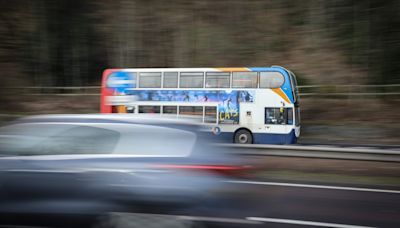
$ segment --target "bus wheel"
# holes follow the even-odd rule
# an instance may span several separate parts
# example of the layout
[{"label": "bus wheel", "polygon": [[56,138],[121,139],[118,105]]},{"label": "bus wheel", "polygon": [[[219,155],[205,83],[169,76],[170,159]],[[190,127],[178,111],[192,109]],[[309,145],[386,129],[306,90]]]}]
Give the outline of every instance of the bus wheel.
[{"label": "bus wheel", "polygon": [[252,135],[248,130],[242,129],[235,133],[234,141],[235,143],[244,144],[252,144],[253,139]]}]

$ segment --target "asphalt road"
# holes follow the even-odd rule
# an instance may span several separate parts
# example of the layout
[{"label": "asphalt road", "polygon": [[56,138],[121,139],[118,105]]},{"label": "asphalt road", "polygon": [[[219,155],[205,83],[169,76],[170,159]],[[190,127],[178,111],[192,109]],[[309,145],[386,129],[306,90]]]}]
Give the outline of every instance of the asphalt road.
[{"label": "asphalt road", "polygon": [[[339,227],[359,228],[366,227],[400,227],[400,189],[387,189],[377,186],[358,186],[303,183],[299,182],[291,183],[276,181],[248,181],[229,181],[228,184],[235,193],[230,194],[230,197],[220,201],[213,206],[207,205],[189,213],[164,215],[149,214],[145,218],[141,214],[121,213],[113,220],[117,222],[110,227],[152,227],[156,228],[194,227],[187,224],[200,221],[203,226],[198,227],[321,227]],[[101,228],[110,226],[97,226]],[[63,220],[64,226],[67,221]],[[174,224],[174,220],[179,221]]]},{"label": "asphalt road", "polygon": [[[376,186],[361,187],[326,185],[314,185],[298,183],[268,182],[249,182],[230,183],[234,189],[239,189],[246,192],[247,199],[237,201],[232,200],[226,204],[209,211],[198,218],[204,221],[215,221],[207,223],[218,227],[302,227],[306,226],[329,227],[400,227],[400,190],[380,188]],[[232,213],[226,213],[226,208],[237,208],[238,210]]]}]

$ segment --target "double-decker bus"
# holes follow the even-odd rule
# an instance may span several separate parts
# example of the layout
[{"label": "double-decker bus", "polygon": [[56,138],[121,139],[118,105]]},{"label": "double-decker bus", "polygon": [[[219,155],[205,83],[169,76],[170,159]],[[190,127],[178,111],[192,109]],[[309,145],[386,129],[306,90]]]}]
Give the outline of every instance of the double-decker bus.
[{"label": "double-decker bus", "polygon": [[200,118],[203,123],[210,126],[210,128],[215,135],[230,142],[245,144],[254,143],[279,144],[295,144],[300,134],[300,118],[299,99],[295,74],[280,66],[270,67],[202,68],[143,68],[121,69],[106,69],[103,74],[101,93],[101,113],[152,113],[157,115],[194,116]]}]

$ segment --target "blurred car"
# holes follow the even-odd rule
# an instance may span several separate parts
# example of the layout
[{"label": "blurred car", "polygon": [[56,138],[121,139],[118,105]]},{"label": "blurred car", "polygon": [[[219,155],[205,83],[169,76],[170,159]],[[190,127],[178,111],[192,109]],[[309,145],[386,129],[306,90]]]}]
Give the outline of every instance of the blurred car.
[{"label": "blurred car", "polygon": [[[224,152],[219,148],[213,147],[209,138],[210,134],[204,134],[196,123],[171,119],[161,119],[150,116],[96,115],[46,115],[20,119],[0,128],[0,224],[70,226],[65,218],[89,217],[87,221],[91,224],[93,218],[109,212],[134,212],[180,214],[200,205],[219,198],[218,193],[224,189],[223,179],[233,177],[250,166]],[[77,219],[81,222],[86,219]]]}]

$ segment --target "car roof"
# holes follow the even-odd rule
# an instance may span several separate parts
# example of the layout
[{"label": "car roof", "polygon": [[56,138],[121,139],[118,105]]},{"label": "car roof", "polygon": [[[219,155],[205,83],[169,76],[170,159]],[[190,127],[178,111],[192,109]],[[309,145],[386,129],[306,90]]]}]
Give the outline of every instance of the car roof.
[{"label": "car roof", "polygon": [[[2,127],[4,131],[10,130],[6,127],[13,127],[13,125],[32,125],[43,124],[45,128],[49,124],[55,127],[71,125],[93,127],[107,130],[111,130],[120,134],[116,149],[121,150],[127,148],[119,145],[128,145],[127,137],[132,137],[129,134],[133,132],[143,134],[150,140],[168,138],[169,136],[170,140],[167,144],[172,145],[176,144],[177,140],[183,140],[186,142],[191,142],[187,139],[196,139],[196,143],[203,138],[199,128],[201,126],[194,121],[184,120],[168,117],[163,117],[152,115],[137,115],[129,114],[125,115],[121,114],[54,114],[50,115],[45,115],[29,116],[13,121]],[[192,153],[167,155],[170,157],[177,156],[180,157],[185,157]],[[192,145],[190,144],[182,144],[178,147],[172,147],[175,148],[183,148]],[[158,154],[157,157],[162,157],[167,156],[164,154]],[[150,147],[146,150],[155,149]],[[40,125],[37,129],[42,129]],[[141,143],[141,141],[137,141],[136,143]],[[164,136],[159,135],[164,133]],[[188,149],[183,151],[189,151]]]},{"label": "car roof", "polygon": [[179,119],[175,116],[148,114],[51,114],[47,115],[39,115],[24,117],[17,120],[16,122],[77,122],[81,123],[85,122],[90,123],[121,123],[144,124],[166,124],[171,125],[175,124],[180,125],[193,125],[197,126],[201,123],[200,119],[190,117],[180,116]]}]

